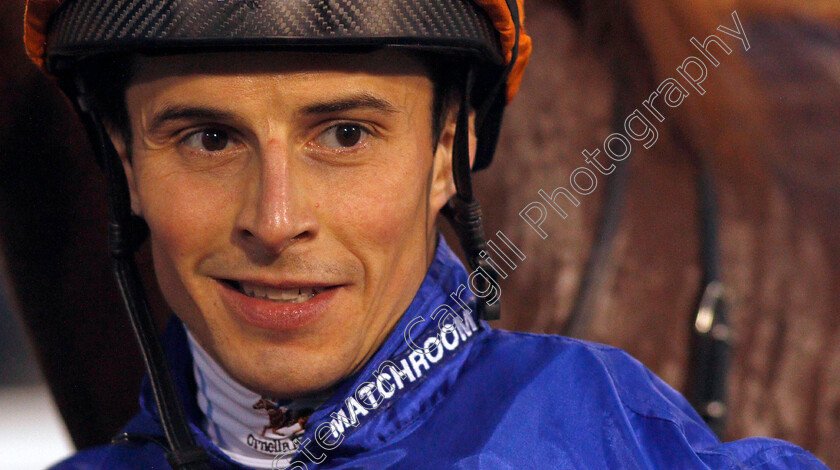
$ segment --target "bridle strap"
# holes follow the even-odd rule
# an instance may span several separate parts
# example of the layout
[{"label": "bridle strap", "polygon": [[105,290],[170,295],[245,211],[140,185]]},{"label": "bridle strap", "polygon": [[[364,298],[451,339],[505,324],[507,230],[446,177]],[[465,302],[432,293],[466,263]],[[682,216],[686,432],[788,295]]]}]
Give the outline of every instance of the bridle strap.
[{"label": "bridle strap", "polygon": [[[725,433],[727,412],[726,401],[726,386],[729,367],[730,329],[727,323],[723,284],[720,267],[719,216],[717,208],[717,197],[712,174],[699,157],[697,164],[699,175],[696,188],[698,201],[699,238],[701,243],[700,262],[702,273],[702,282],[696,313],[692,318],[689,373],[687,397],[693,406],[717,435],[722,437]],[[623,162],[613,171],[604,201],[591,254],[584,268],[579,288],[567,320],[561,329],[561,335],[581,338],[588,329],[595,310],[595,303],[599,290],[604,284],[615,237],[622,217],[623,201],[627,193],[630,171],[628,162]],[[612,127],[615,132],[622,132],[624,124],[623,118],[629,112],[617,98],[612,111]]]},{"label": "bridle strap", "polygon": [[[561,334],[565,336],[582,337],[589,327],[594,312],[598,293],[605,280],[608,267],[612,253],[613,243],[622,218],[623,202],[626,195],[630,170],[628,162],[617,165],[611,176],[610,182],[607,186],[606,193],[596,231],[596,237],[589,258],[584,266],[579,288],[572,305],[568,319],[561,329]],[[612,111],[612,129],[617,130],[623,130],[623,116],[626,107],[616,99]]]},{"label": "bridle strap", "polygon": [[697,184],[701,238],[703,286],[692,328],[693,345],[691,357],[692,370],[690,376],[690,400],[699,413],[718,436],[724,435],[728,411],[726,404],[726,390],[731,334],[726,315],[725,291],[720,268],[719,219],[714,181],[710,171],[700,158],[699,165],[699,176]]}]

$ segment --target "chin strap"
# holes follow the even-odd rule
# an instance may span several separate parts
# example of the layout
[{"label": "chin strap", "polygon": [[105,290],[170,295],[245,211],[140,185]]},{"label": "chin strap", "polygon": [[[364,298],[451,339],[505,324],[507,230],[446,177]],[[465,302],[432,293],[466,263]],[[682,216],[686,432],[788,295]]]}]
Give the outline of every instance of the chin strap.
[{"label": "chin strap", "polygon": [[140,349],[153,392],[167,444],[167,460],[174,469],[195,470],[210,470],[209,456],[204,448],[196,444],[177,394],[151,315],[134,257],[136,251],[148,235],[148,228],[144,221],[131,213],[130,195],[125,175],[118,155],[105,129],[102,121],[90,104],[90,100],[81,73],[76,71],[71,95],[76,97],[75,106],[84,124],[100,166],[105,174],[109,206],[109,251],[114,263],[114,270],[121,295]]},{"label": "chin strap", "polygon": [[[474,83],[474,71],[471,66],[467,71],[463,89],[456,127],[453,154],[453,175],[456,188],[456,193],[440,211],[452,226],[457,235],[471,270],[481,269],[497,284],[499,277],[498,273],[488,260],[487,244],[484,237],[480,204],[473,195],[469,146],[469,112],[471,108],[471,93]],[[507,66],[499,79],[492,87],[486,100],[477,108],[475,121],[477,139],[476,162],[489,162],[496,148],[504,109],[506,102],[505,87],[509,74],[517,60],[519,49],[520,21],[517,0],[505,0],[515,25],[515,40]],[[489,304],[483,297],[477,297],[477,318],[487,320],[498,320],[501,315],[501,306],[499,300]],[[474,279],[481,285],[475,286],[478,292],[487,292],[491,288],[489,279],[477,275]]]},{"label": "chin strap", "polygon": [[[473,195],[470,171],[469,132],[470,94],[473,84],[473,69],[469,68],[467,72],[461,97],[454,138],[453,159],[453,175],[456,188],[456,193],[442,209],[442,213],[450,223],[457,235],[471,270],[481,269],[495,282],[499,281],[497,272],[482,254],[486,256],[487,248],[482,227],[481,207]],[[495,320],[500,319],[500,302],[488,303],[483,297],[478,297],[477,303],[478,319]],[[480,285],[474,286],[478,292],[488,292],[491,288],[490,282],[485,276],[475,276],[475,280]]]}]

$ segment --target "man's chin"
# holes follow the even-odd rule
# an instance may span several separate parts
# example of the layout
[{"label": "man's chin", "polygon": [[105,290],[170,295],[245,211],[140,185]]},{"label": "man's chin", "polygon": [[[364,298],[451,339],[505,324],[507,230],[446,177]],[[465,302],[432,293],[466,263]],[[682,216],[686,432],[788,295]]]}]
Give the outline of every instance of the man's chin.
[{"label": "man's chin", "polygon": [[334,375],[327,371],[319,371],[304,367],[302,368],[307,371],[307,375],[301,375],[299,370],[286,371],[278,370],[267,373],[260,371],[249,371],[241,380],[238,374],[234,375],[237,381],[250,390],[267,397],[286,399],[294,399],[324,394],[345,378],[342,374]]},{"label": "man's chin", "polygon": [[[217,355],[221,360],[223,367],[231,377],[250,390],[274,398],[295,398],[320,394],[331,388],[350,374],[351,367],[338,359],[346,357],[351,353],[326,348],[323,343],[313,344],[301,344],[312,338],[284,341],[279,344],[269,339],[249,337],[241,337],[226,344],[227,351],[218,351]],[[225,352],[236,352],[231,355]]]}]

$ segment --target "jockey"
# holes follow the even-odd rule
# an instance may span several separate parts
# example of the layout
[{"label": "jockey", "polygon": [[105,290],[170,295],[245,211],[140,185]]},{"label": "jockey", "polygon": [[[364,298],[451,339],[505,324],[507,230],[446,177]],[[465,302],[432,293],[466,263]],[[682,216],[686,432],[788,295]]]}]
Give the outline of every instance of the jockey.
[{"label": "jockey", "polygon": [[[779,440],[756,438],[722,444],[681,396],[621,350],[569,338],[495,331],[485,321],[499,318],[500,276],[528,257],[500,231],[494,241],[485,239],[469,173],[491,164],[505,107],[517,92],[531,49],[521,0],[28,0],[24,41],[30,56],[69,96],[86,128],[108,184],[110,249],[119,285],[147,367],[140,398],[141,410],[109,445],[83,450],[53,468],[221,469],[486,468],[826,469],[808,452]],[[174,314],[162,338],[156,336],[132,254],[149,237],[158,284]],[[440,212],[453,224],[469,264],[465,269],[434,226]]]}]

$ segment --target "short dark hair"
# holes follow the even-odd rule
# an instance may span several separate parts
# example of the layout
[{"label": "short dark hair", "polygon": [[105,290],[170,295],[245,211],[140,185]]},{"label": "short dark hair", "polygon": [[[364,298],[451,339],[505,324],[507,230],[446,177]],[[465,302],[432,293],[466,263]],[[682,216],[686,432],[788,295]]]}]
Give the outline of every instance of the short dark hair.
[{"label": "short dark hair", "polygon": [[[133,55],[107,55],[91,60],[82,67],[86,82],[92,93],[91,99],[102,120],[111,128],[117,131],[125,143],[129,158],[132,139],[132,131],[127,109],[125,92],[133,76]],[[450,113],[458,102],[460,91],[458,85],[460,76],[458,63],[454,59],[432,53],[411,51],[410,55],[421,62],[433,84],[432,122],[431,127],[433,145],[432,150],[436,149]]]}]

